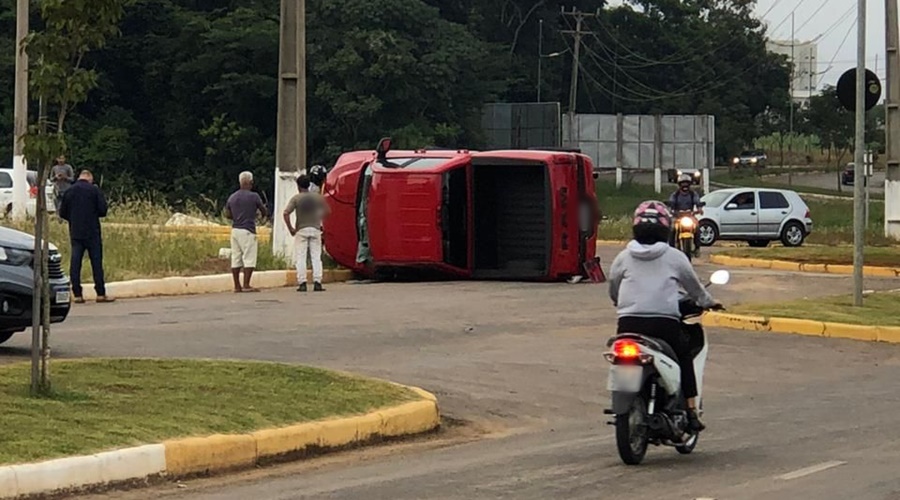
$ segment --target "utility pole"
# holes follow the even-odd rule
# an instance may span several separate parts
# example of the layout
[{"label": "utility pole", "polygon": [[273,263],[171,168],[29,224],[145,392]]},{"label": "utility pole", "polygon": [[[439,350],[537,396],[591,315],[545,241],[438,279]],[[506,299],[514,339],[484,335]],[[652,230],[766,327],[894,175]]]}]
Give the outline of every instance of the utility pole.
[{"label": "utility pole", "polygon": [[863,251],[865,237],[864,216],[865,150],[865,123],[866,39],[865,35],[866,17],[866,0],[858,0],[856,91],[855,117],[856,119],[855,132],[854,213],[854,304],[858,307],[863,305],[863,266],[864,262]]},{"label": "utility pole", "polygon": [[12,218],[16,220],[24,219],[26,212],[26,190],[22,187],[27,185],[26,172],[27,168],[24,155],[24,142],[21,138],[27,133],[28,115],[28,58],[23,48],[23,42],[29,31],[29,0],[17,0],[16,23],[16,49],[14,104],[13,184],[15,187],[12,198]]},{"label": "utility pole", "polygon": [[[307,161],[306,97],[306,47],[305,0],[281,0],[279,60],[279,76],[276,147],[275,192],[274,214],[280,213],[289,200],[296,192],[295,180]],[[285,257],[292,255],[291,248],[292,244],[286,227],[281,217],[273,217],[273,254]]]},{"label": "utility pole", "polygon": [[537,102],[541,103],[542,76],[543,47],[543,30],[544,20],[540,18],[539,25],[538,54],[537,84]]},{"label": "utility pole", "polygon": [[580,48],[582,37],[587,34],[592,34],[592,31],[582,31],[585,18],[599,17],[599,10],[595,13],[586,13],[578,11],[573,7],[571,11],[567,13],[564,9],[560,12],[564,16],[574,17],[576,21],[576,28],[574,31],[568,30],[562,33],[574,35],[573,59],[569,98],[569,104],[567,113],[569,128],[569,143],[570,147],[576,147],[578,142],[578,132],[575,128],[575,120],[577,101],[578,79],[580,60]]},{"label": "utility pole", "polygon": [[[791,48],[790,101],[789,138],[789,162],[793,163],[793,139],[794,117],[794,103],[795,81],[795,70],[796,66],[795,53],[795,39],[794,16],[793,10],[791,13]],[[788,171],[788,182],[789,186],[792,185],[792,166],[789,166]]]},{"label": "utility pole", "polygon": [[886,118],[885,128],[886,136],[885,146],[886,150],[885,216],[885,235],[890,238],[900,240],[900,33],[898,29],[898,0],[885,0],[886,43],[885,43],[887,59],[886,72],[886,94],[885,98]]}]

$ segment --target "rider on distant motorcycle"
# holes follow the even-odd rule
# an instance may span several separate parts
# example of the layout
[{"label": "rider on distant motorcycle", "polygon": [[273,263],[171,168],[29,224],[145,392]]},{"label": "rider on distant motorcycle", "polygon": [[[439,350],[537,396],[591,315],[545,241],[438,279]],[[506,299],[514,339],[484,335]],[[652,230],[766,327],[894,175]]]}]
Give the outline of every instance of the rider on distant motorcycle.
[{"label": "rider on distant motorcycle", "polygon": [[[679,189],[671,194],[668,201],[668,206],[676,214],[681,211],[694,213],[702,211],[701,200],[701,196],[697,192],[692,190],[692,186],[693,182],[691,176],[687,174],[683,174],[678,177]],[[700,233],[695,224],[694,239],[694,255],[699,257],[701,243],[700,242]],[[669,240],[670,244],[674,245],[676,236],[673,232]],[[696,218],[692,216],[696,224]]]},{"label": "rider on distant motorcycle", "polygon": [[709,294],[697,276],[687,257],[667,243],[672,224],[672,217],[665,205],[658,201],[645,201],[634,211],[633,226],[634,239],[615,259],[610,270],[609,283],[609,295],[617,309],[618,321],[617,334],[632,333],[660,339],[670,345],[677,356],[682,375],[682,389],[687,403],[690,428],[696,432],[702,431],[705,427],[700,421],[696,409],[697,383],[687,337],[682,327],[679,305],[679,291],[682,287],[693,301],[705,308],[717,308],[721,307]]}]

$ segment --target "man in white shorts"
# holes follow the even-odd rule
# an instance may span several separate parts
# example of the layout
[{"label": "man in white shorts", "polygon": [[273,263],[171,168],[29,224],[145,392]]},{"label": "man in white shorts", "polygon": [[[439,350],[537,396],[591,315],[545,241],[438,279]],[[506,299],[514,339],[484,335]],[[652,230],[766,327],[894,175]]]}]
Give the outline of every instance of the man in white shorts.
[{"label": "man in white shorts", "polygon": [[[304,174],[297,177],[298,194],[293,196],[284,209],[283,216],[287,229],[295,239],[295,259],[298,283],[298,291],[307,292],[307,258],[311,261],[313,273],[313,291],[318,292],[326,291],[322,284],[323,274],[322,251],[322,221],[330,212],[330,208],[322,196],[317,193],[310,192],[311,181],[308,175]],[[295,224],[291,220],[291,214],[295,214]]]},{"label": "man in white shorts", "polygon": [[[239,174],[240,189],[230,196],[225,207],[225,216],[232,221],[231,246],[231,264],[235,293],[248,292],[257,292],[258,290],[250,286],[250,281],[256,266],[258,246],[256,230],[256,215],[258,211],[264,218],[268,216],[266,207],[259,195],[252,190],[253,184],[253,176],[251,172],[245,171]],[[240,275],[243,269],[243,284],[241,284]]]}]

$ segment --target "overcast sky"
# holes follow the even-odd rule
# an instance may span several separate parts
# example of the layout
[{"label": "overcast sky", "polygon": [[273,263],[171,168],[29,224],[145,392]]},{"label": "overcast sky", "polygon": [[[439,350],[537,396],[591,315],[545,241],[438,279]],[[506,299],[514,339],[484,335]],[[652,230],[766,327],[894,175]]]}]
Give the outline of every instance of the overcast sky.
[{"label": "overcast sky", "polygon": [[[841,73],[855,67],[856,51],[856,30],[855,25],[857,0],[757,0],[757,14],[765,20],[769,26],[770,39],[791,40],[791,12],[794,11],[795,38],[802,42],[818,38],[818,60],[821,86],[827,84],[836,85]],[[867,67],[875,72],[877,55],[877,73],[883,80],[885,75],[884,2],[880,0],[868,0],[867,5]],[[622,4],[624,0],[609,0],[610,5]]]},{"label": "overcast sky", "polygon": [[[791,12],[794,11],[795,38],[802,41],[815,39],[821,37],[818,42],[818,72],[826,72],[820,76],[821,85],[830,84],[835,85],[843,72],[855,67],[857,31],[855,25],[857,0],[758,0],[756,12],[768,22],[770,38],[774,39],[791,40]],[[875,72],[877,56],[877,73],[883,80],[885,73],[885,29],[884,2],[868,0],[866,22],[867,28],[867,67]]]}]

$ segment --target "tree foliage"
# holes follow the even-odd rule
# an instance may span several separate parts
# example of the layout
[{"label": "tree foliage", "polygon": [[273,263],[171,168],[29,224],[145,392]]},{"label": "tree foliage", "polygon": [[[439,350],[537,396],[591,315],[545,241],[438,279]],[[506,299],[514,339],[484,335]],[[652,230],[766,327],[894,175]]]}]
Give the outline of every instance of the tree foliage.
[{"label": "tree foliage", "polygon": [[[725,156],[763,133],[762,117],[787,108],[788,69],[785,59],[766,52],[764,27],[752,15],[752,1],[684,0],[641,0],[613,8],[598,0],[307,0],[308,98],[309,161],[329,164],[344,150],[372,146],[379,137],[392,133],[400,146],[483,147],[479,116],[484,102],[532,102],[536,96],[540,19],[543,23],[543,54],[567,51],[572,45],[572,19],[559,14],[562,8],[600,14],[585,21],[577,108],[579,112],[715,114],[719,154]],[[261,189],[271,190],[274,161],[277,96],[279,0],[133,0],[120,23],[123,35],[83,59],[84,81],[98,86],[69,119],[67,143],[74,166],[92,167],[113,197],[151,191],[164,193],[173,204],[209,197],[217,204],[232,187],[240,170],[254,170]],[[13,60],[14,0],[0,0],[0,133],[11,133]],[[572,60],[570,52],[543,60],[542,99],[567,103]],[[10,158],[12,140],[0,144],[0,163]]]},{"label": "tree foliage", "polygon": [[[32,392],[48,393],[51,389],[49,372],[50,297],[47,261],[49,243],[43,236],[49,232],[45,192],[51,161],[66,150],[65,122],[68,115],[76,105],[85,101],[90,91],[98,85],[98,71],[83,67],[85,55],[92,50],[102,48],[108,38],[118,33],[117,23],[123,15],[125,0],[40,0],[41,29],[31,32],[24,43],[30,64],[29,85],[40,104],[38,120],[30,126],[24,138],[24,153],[28,163],[37,170],[36,222],[34,258],[35,265],[33,327],[41,330],[40,344],[32,344]],[[48,113],[54,113],[54,121],[47,120]]]}]

